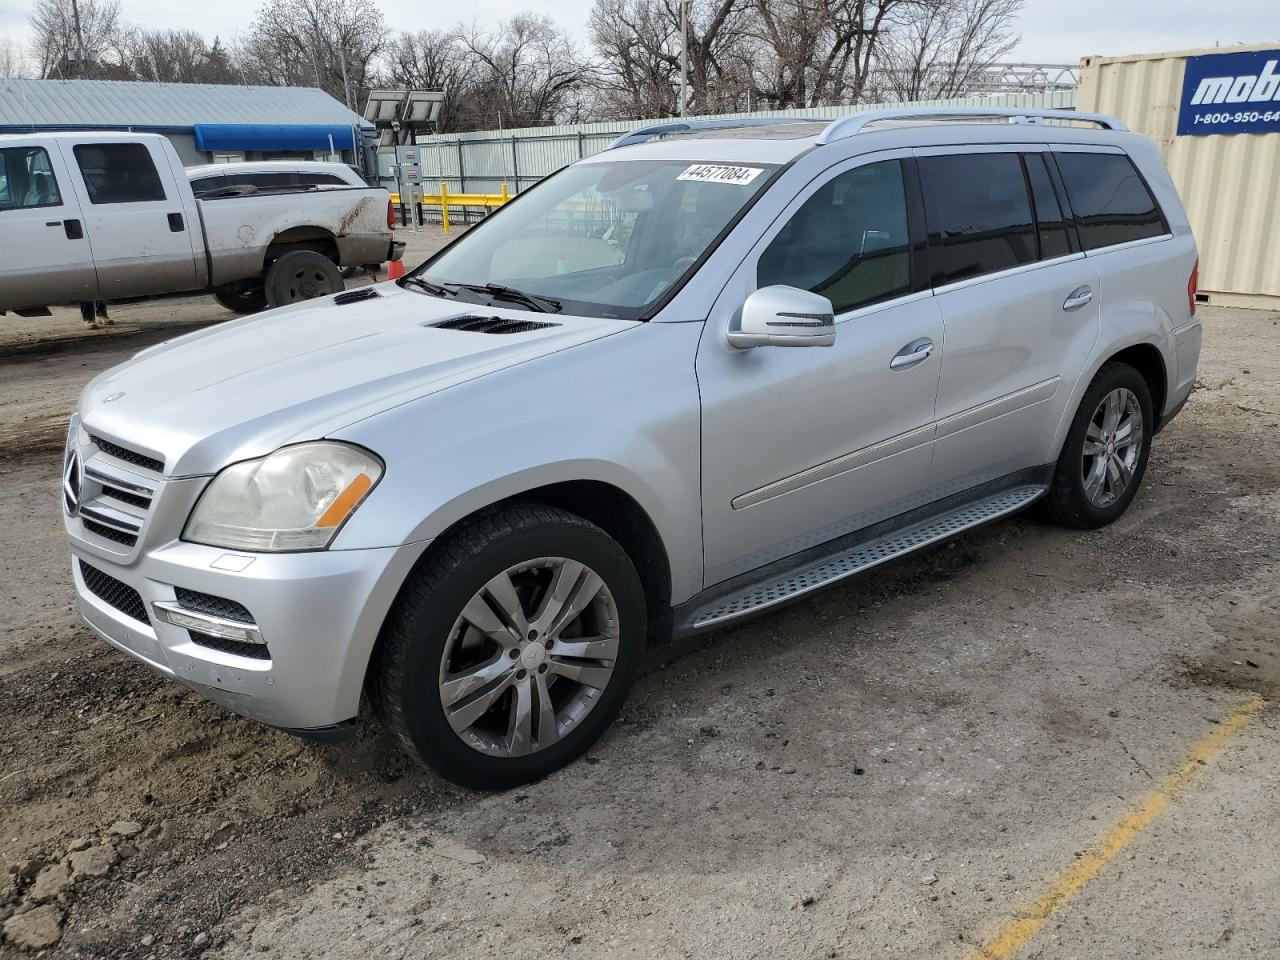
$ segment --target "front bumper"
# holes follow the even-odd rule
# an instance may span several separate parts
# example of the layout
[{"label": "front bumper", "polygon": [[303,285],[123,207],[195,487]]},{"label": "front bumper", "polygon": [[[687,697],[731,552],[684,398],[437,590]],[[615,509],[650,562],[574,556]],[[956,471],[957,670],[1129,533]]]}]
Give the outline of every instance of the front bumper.
[{"label": "front bumper", "polygon": [[[282,554],[246,554],[177,541],[140,553],[126,564],[113,561],[91,543],[79,542],[72,534],[73,575],[81,613],[86,622],[111,645],[241,715],[306,735],[327,736],[356,717],[368,662],[381,625],[403,581],[427,544],[420,543],[391,548]],[[246,610],[266,649],[245,657],[233,643],[220,650],[198,641],[190,630],[166,621],[156,603],[183,609],[178,588],[232,601]],[[103,589],[102,573],[137,594],[143,603],[121,602],[117,588]],[[88,564],[97,591],[89,589],[82,564]]]}]

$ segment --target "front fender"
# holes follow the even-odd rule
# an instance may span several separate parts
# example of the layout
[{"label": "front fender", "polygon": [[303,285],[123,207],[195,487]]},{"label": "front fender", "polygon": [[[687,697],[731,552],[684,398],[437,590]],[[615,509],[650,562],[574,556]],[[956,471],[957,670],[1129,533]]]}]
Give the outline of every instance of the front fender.
[{"label": "front fender", "polygon": [[383,480],[335,540],[334,548],[355,550],[434,539],[454,524],[492,504],[550,484],[586,480],[608,484],[631,496],[649,516],[668,554],[672,578],[672,601],[679,604],[702,586],[699,398],[693,364],[701,323],[647,324],[503,370],[397,407],[335,432],[333,437],[358,443],[376,452],[387,464]]}]

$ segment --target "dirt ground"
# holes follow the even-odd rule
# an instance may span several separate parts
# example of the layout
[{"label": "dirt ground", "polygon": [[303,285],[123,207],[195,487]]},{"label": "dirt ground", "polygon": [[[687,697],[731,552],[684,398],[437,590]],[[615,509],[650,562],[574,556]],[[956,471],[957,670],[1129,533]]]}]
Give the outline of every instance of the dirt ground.
[{"label": "dirt ground", "polygon": [[[1144,489],[1123,520],[1099,533],[1068,532],[1023,515],[878,570],[764,619],[696,642],[655,648],[620,722],[586,759],[532,787],[490,796],[457,789],[409,764],[370,723],[353,742],[322,748],[237,718],[162,680],[93,637],[74,614],[56,491],[66,415],[87,378],[182,327],[229,317],[208,299],[119,309],[117,330],[84,337],[67,316],[31,336],[10,329],[0,343],[0,605],[0,919],[61,933],[46,956],[89,958],[522,958],[957,957],[998,936],[1172,771],[1189,762],[1188,786],[1015,954],[1043,959],[1280,957],[1280,789],[1280,720],[1265,706],[1213,757],[1192,750],[1252,697],[1280,695],[1280,317],[1266,312],[1203,308],[1206,338],[1199,385],[1187,410],[1157,439]],[[0,955],[30,958],[9,938]]]}]

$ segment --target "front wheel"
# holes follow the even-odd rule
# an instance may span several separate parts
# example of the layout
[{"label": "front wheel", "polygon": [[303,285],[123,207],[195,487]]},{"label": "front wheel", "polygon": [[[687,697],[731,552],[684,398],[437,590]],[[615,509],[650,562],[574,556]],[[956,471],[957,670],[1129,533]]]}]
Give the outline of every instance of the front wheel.
[{"label": "front wheel", "polygon": [[1055,469],[1054,478],[1044,502],[1048,516],[1061,524],[1082,529],[1094,529],[1111,523],[1129,507],[1144,476],[1149,456],[1154,418],[1149,388],[1141,374],[1130,365],[1116,362],[1104,364],[1088,387],[1074,418]]},{"label": "front wheel", "polygon": [[496,511],[465,525],[434,553],[406,585],[385,627],[375,681],[383,720],[407,751],[456,784],[485,789],[503,789],[541,778],[577,758],[599,738],[615,718],[637,673],[646,627],[646,609],[640,580],[626,552],[604,531],[580,517],[555,508],[528,503]]},{"label": "front wheel", "polygon": [[250,287],[235,289],[229,287],[215,290],[213,295],[216,301],[225,308],[238,314],[245,315],[252,314],[264,310],[267,305],[267,298],[264,290],[260,287]]}]

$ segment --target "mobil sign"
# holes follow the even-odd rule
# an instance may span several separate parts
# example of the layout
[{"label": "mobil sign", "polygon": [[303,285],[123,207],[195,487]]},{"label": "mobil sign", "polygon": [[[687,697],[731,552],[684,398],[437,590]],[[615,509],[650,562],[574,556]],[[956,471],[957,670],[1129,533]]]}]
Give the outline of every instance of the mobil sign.
[{"label": "mobil sign", "polygon": [[1178,135],[1200,135],[1280,132],[1280,48],[1270,50],[1203,55],[1187,57],[1177,127]]}]

